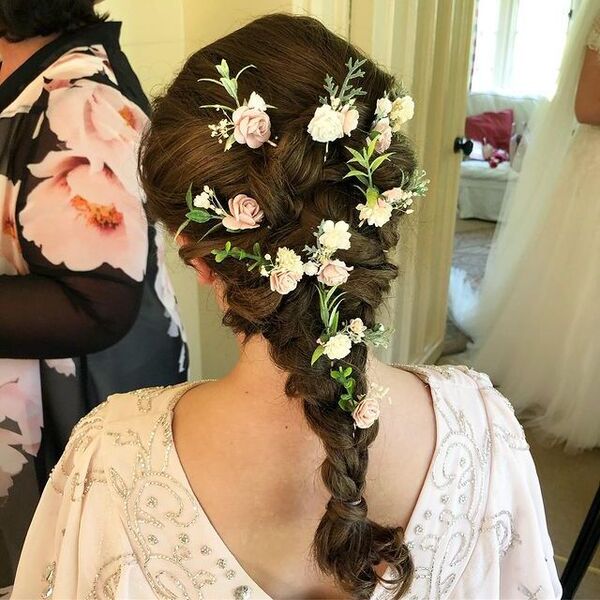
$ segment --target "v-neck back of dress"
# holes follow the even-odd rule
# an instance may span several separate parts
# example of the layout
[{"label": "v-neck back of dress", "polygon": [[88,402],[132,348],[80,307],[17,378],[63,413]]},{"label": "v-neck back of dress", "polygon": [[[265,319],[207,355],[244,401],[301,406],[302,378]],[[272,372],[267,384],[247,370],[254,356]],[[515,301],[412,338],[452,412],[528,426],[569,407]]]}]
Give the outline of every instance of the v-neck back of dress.
[{"label": "v-neck back of dress", "polygon": [[[80,423],[43,499],[28,539],[15,590],[14,599],[37,596],[45,590],[33,584],[30,573],[47,568],[54,597],[125,598],[188,598],[252,600],[273,600],[248,574],[211,523],[191,489],[173,443],[172,427],[173,409],[179,399],[198,382],[167,388],[148,389],[113,397]],[[560,588],[547,532],[539,487],[525,438],[508,402],[490,384],[488,377],[461,367],[406,367],[431,387],[437,427],[437,443],[429,471],[405,533],[415,566],[415,576],[406,597],[412,600],[456,598],[560,598]],[[382,600],[389,596],[382,586],[377,587],[371,600]],[[56,527],[49,531],[47,521],[56,521]]]}]

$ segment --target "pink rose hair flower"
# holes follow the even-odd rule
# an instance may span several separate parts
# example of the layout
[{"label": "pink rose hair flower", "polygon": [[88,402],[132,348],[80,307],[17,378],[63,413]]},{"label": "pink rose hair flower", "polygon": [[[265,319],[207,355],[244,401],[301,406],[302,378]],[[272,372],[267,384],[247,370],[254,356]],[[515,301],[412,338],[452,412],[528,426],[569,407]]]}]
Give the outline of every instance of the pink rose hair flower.
[{"label": "pink rose hair flower", "polygon": [[234,231],[258,228],[264,217],[264,213],[255,199],[250,197],[245,194],[238,194],[230,199],[228,203],[230,214],[224,217],[222,223],[228,230]]},{"label": "pink rose hair flower", "polygon": [[257,92],[253,91],[248,99],[241,103],[238,97],[238,78],[245,70],[256,67],[252,65],[248,65],[240,70],[235,77],[231,77],[228,62],[224,59],[215,67],[220,76],[219,80],[203,78],[198,81],[213,82],[221,86],[234,99],[236,108],[223,105],[204,105],[200,108],[207,108],[216,109],[225,115],[218,123],[209,125],[211,136],[216,138],[220,144],[224,144],[224,151],[229,150],[235,142],[256,150],[265,143],[276,146],[270,139],[271,135],[271,124],[267,109],[274,107],[267,104]]},{"label": "pink rose hair flower", "polygon": [[233,113],[232,118],[234,125],[234,140],[240,144],[245,144],[254,149],[258,148],[270,139],[271,133],[271,128],[270,119],[267,113],[258,109],[246,106],[242,106]]}]

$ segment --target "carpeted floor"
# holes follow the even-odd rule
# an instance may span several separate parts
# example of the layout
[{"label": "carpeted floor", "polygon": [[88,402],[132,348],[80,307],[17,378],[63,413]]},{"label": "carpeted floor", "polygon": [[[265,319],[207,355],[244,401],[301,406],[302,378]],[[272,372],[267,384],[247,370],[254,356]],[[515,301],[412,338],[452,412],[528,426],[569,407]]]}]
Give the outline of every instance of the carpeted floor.
[{"label": "carpeted floor", "polygon": [[443,355],[456,354],[464,351],[470,339],[468,335],[468,326],[470,315],[477,301],[477,295],[483,276],[494,233],[495,223],[476,220],[465,220],[457,219],[449,293],[449,313]]}]

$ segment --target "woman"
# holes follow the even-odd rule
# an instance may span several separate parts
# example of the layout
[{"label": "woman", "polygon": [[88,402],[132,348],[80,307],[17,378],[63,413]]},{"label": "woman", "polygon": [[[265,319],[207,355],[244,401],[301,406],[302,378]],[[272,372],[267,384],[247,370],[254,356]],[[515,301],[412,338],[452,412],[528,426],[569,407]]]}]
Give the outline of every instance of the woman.
[{"label": "woman", "polygon": [[147,224],[136,175],[136,149],[147,120],[148,105],[138,81],[119,45],[120,24],[107,22],[95,13],[92,0],[1,0],[0,5],[0,175],[0,473],[0,557],[0,583],[11,578],[11,561],[14,568],[38,496],[33,485],[33,456],[40,486],[62,453],[72,429],[79,419],[112,393],[128,391],[143,386],[177,383],[186,380],[185,350],[174,298],[162,257],[162,243],[154,227]]},{"label": "woman", "polygon": [[600,293],[600,273],[593,259],[600,254],[600,202],[600,0],[588,0],[579,7],[570,31],[556,96],[536,117],[531,144],[528,149],[516,189],[508,199],[506,213],[489,258],[474,326],[475,345],[472,363],[487,372],[531,423],[551,438],[574,450],[594,448],[600,445],[600,404],[597,397],[600,348],[595,333],[600,330],[600,311],[597,300]]},{"label": "woman", "polygon": [[271,15],[257,20],[194,54],[157,105],[143,151],[142,170],[150,211],[180,240],[183,259],[195,268],[202,283],[211,285],[224,313],[223,322],[238,335],[241,359],[224,379],[114,397],[81,422],[41,502],[22,557],[13,599],[54,593],[54,597],[143,598],[399,598],[560,597],[537,479],[523,434],[510,409],[485,376],[460,368],[392,368],[368,357],[366,344],[383,344],[387,330],[374,317],[398,271],[386,255],[398,243],[398,221],[425,187],[411,148],[399,129],[412,114],[412,101],[394,79],[312,18]]}]

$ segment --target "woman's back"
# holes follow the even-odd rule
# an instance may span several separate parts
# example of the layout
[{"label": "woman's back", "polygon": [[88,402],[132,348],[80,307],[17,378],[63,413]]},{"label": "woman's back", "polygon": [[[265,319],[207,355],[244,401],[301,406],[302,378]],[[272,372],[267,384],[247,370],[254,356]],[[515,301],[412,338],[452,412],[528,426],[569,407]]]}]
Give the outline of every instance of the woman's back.
[{"label": "woman's back", "polygon": [[[298,429],[293,404],[286,411],[283,398],[271,398],[271,407],[255,416],[278,415],[276,424],[255,419],[251,426],[243,414],[232,416],[231,409],[240,407],[243,399],[230,397],[227,381],[143,390],[112,398],[81,422],[47,489],[27,541],[13,598],[37,597],[51,587],[56,598],[81,597],[115,598],[188,597],[250,599],[347,597],[310,565],[310,544],[326,493],[315,472],[323,455],[308,429]],[[381,431],[381,442],[374,445],[368,477],[370,510],[378,520],[404,524],[416,574],[408,593],[408,598],[515,598],[535,593],[539,599],[561,596],[538,485],[526,442],[507,402],[492,388],[487,377],[461,367],[413,367],[391,374],[388,367],[375,365],[378,375],[397,385],[397,392],[383,412],[391,425]],[[258,407],[257,398],[244,394],[248,407]],[[49,568],[47,581],[31,575]],[[379,586],[374,597],[386,597],[385,589]],[[55,530],[45,526],[49,519],[56,519]]]},{"label": "woman's back", "polygon": [[[285,397],[283,373],[270,370],[257,358],[243,360],[233,373],[221,381],[207,383],[187,392],[177,404],[174,416],[174,440],[178,455],[194,493],[220,535],[251,576],[275,598],[334,598],[340,595],[333,582],[315,569],[311,555],[312,540],[328,499],[327,492],[318,474],[324,455],[322,443],[308,427],[297,402]],[[435,440],[433,409],[427,388],[412,374],[375,362],[370,369],[371,377],[392,390],[390,401],[382,406],[382,427],[371,449],[367,478],[371,483],[365,496],[371,517],[378,522],[407,525],[431,461]],[[243,370],[257,369],[262,364],[261,376],[254,381],[244,376]]]}]

